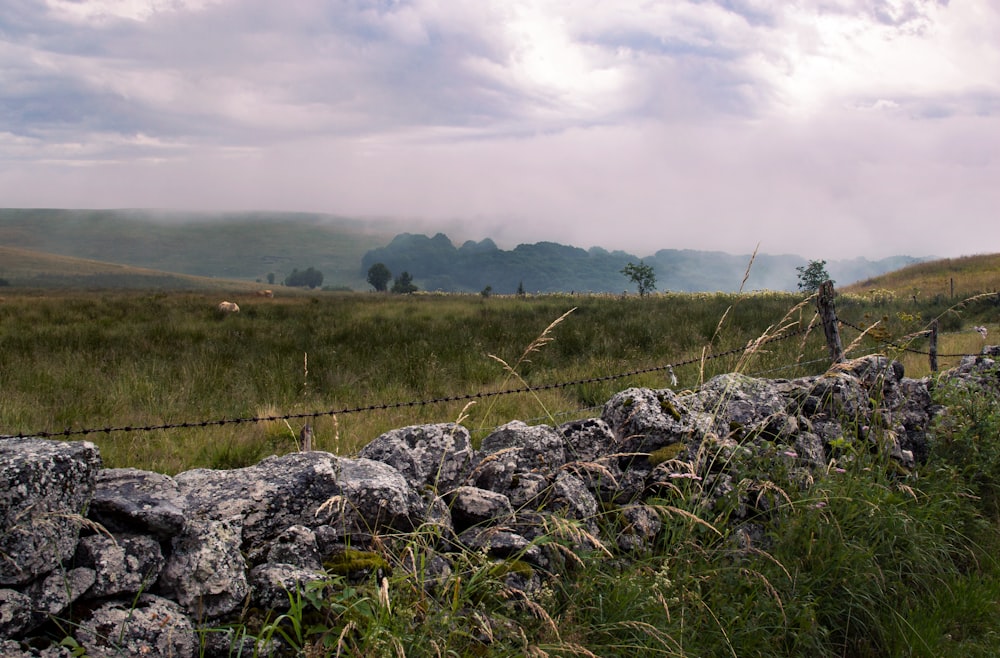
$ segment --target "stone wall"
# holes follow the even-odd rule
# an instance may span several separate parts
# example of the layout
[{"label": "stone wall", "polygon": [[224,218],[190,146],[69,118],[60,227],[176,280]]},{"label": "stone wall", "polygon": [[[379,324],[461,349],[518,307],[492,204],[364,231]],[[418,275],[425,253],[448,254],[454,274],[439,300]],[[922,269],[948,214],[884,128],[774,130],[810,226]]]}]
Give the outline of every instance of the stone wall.
[{"label": "stone wall", "polygon": [[[687,480],[699,481],[697,504],[713,506],[747,480],[740,469],[752,461],[771,460],[805,476],[827,467],[837,445],[875,441],[871,427],[881,423],[880,437],[891,437],[891,456],[903,470],[926,458],[927,430],[940,410],[931,403],[932,380],[905,379],[901,365],[878,356],[836,365],[824,375],[791,380],[756,379],[736,374],[716,377],[694,392],[629,388],[611,397],[598,417],[553,427],[511,422],[487,436],[476,450],[465,427],[454,424],[412,426],[388,432],[367,445],[355,459],[311,451],[271,457],[251,467],[225,471],[198,469],[171,476],[132,469],[104,469],[93,443],[6,438],[0,441],[0,656],[72,655],[44,640],[71,633],[91,657],[119,655],[221,656],[254,654],[254,639],[203,631],[239,621],[246,609],[278,610],[288,606],[288,591],[328,577],[329,571],[360,572],[377,568],[377,563],[351,560],[353,548],[386,550],[385,538],[432,530],[421,567],[446,576],[461,551],[483,551],[500,561],[513,556],[532,565],[529,575],[511,571],[512,587],[536,587],[556,558],[535,539],[566,519],[621,556],[647,548],[660,531],[660,516],[648,499],[668,495]],[[994,360],[1000,349],[988,348],[941,377],[975,382],[994,394],[1000,391]],[[760,501],[752,486],[739,490],[741,512],[730,517],[735,542],[759,541],[752,519]],[[614,508],[618,524],[597,524],[601,512]],[[391,555],[394,568],[414,568],[412,562]],[[577,550],[594,549],[580,538]]]}]

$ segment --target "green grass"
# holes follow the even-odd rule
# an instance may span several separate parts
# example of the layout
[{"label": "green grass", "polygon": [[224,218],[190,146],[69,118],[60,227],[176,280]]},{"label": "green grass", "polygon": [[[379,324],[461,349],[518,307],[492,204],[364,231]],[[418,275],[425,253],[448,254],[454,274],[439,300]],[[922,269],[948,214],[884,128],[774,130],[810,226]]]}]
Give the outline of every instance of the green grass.
[{"label": "green grass", "polygon": [[[810,325],[813,307],[791,294],[657,294],[645,299],[559,295],[523,298],[432,295],[411,296],[287,291],[270,300],[242,292],[30,292],[11,287],[0,304],[0,432],[19,433],[160,425],[324,412],[388,405],[387,409],[315,417],[317,448],[351,455],[384,431],[409,424],[454,421],[469,400],[465,396],[515,388],[580,382],[537,391],[476,399],[466,423],[479,439],[492,428],[514,419],[552,422],[590,416],[614,393],[629,386],[667,387],[669,373],[656,369],[674,363],[679,388],[692,388],[714,375],[737,370],[769,377],[791,377],[823,371],[828,357],[821,331]],[[108,466],[131,466],[169,473],[196,467],[232,467],[253,463],[267,455],[296,449],[292,438],[305,420],[296,418],[294,427],[267,428],[262,422],[158,430],[90,434],[80,437],[97,442]],[[926,313],[846,298],[840,315],[868,325],[878,321],[881,338],[899,340],[926,323]],[[554,319],[569,313],[551,332],[552,341],[516,367],[520,380],[510,378],[499,360],[515,365],[524,350]],[[978,352],[979,335],[967,331],[942,337],[941,352]],[[745,363],[743,348],[762,336],[776,336],[780,330],[802,333],[749,350]],[[927,371],[926,358],[902,351],[911,377]],[[223,296],[241,304],[241,313],[220,317],[214,307]],[[857,345],[853,356],[885,347],[869,335]],[[454,402],[409,406],[395,406],[448,397],[460,397]],[[990,307],[963,309],[974,321]],[[627,377],[607,377],[649,369],[654,371]],[[857,331],[845,330],[845,346]]]},{"label": "green grass", "polygon": [[[531,574],[517,556],[501,564],[477,552],[463,553],[449,572],[436,578],[422,561],[439,539],[433,527],[405,535],[378,537],[377,551],[390,569],[359,578],[333,574],[320,586],[293,594],[288,612],[250,611],[239,631],[258,638],[281,638],[293,655],[522,656],[993,656],[1000,629],[1000,532],[1000,450],[995,446],[1000,410],[993,393],[938,387],[935,396],[953,409],[932,432],[930,460],[910,474],[893,469],[883,453],[845,453],[807,488],[766,441],[746,461],[729,460],[737,489],[714,506],[701,503],[714,485],[694,479],[650,502],[664,525],[653,548],[636,556],[590,539],[592,551],[579,553],[586,525],[568,520],[547,529],[533,544],[561,558],[541,589],[523,591],[509,578]],[[655,295],[645,299],[551,296],[526,299],[321,293],[272,299],[235,296],[243,312],[222,318],[213,309],[220,296],[197,293],[12,293],[0,305],[0,432],[131,425],[287,414],[433,398],[526,383],[534,387],[672,364],[683,388],[725,371],[788,377],[825,370],[826,345],[815,331],[763,345],[751,341],[810,324],[813,309],[793,295]],[[91,435],[109,466],[134,466],[170,473],[198,466],[233,467],[255,462],[266,454],[291,451],[301,420]],[[481,400],[464,423],[479,433],[512,419],[589,416],[614,392],[630,385],[665,387],[667,374],[660,372]],[[350,454],[383,431],[409,424],[455,420],[467,402],[460,401],[316,418],[316,448]],[[879,327],[886,339],[916,344],[905,336],[948,309],[847,296],[837,308],[842,318]],[[962,307],[954,332],[990,317],[991,306],[978,301]],[[744,521],[759,528],[749,544],[734,522],[739,495],[756,502]],[[609,506],[590,522],[614,528],[622,511]],[[871,332],[856,345],[857,355],[880,347]]]},{"label": "green grass", "polygon": [[[762,453],[751,458],[772,478],[756,483],[776,504],[753,511],[748,520],[762,527],[762,539],[747,544],[729,521],[733,508],[697,504],[707,484],[692,480],[691,489],[646,502],[658,510],[664,526],[657,542],[647,553],[626,555],[596,542],[590,552],[579,552],[583,523],[567,521],[549,528],[533,544],[565,558],[539,589],[520,590],[507,577],[527,571],[517,557],[498,563],[477,552],[463,553],[450,573],[435,579],[421,561],[438,539],[433,529],[379,538],[388,569],[358,580],[338,575],[292,596],[288,612],[250,620],[244,631],[255,637],[282,638],[294,655],[519,656],[785,656],[790,657],[993,656],[1000,634],[1000,570],[996,499],[986,493],[1000,487],[1000,451],[992,442],[1000,425],[1000,406],[978,391],[940,390],[939,401],[952,405],[955,413],[934,429],[930,459],[913,472],[901,475],[884,454],[861,451],[818,473],[811,487],[793,486],[798,477],[779,459],[761,465]],[[595,521],[613,526],[617,510],[607,509]]]}]

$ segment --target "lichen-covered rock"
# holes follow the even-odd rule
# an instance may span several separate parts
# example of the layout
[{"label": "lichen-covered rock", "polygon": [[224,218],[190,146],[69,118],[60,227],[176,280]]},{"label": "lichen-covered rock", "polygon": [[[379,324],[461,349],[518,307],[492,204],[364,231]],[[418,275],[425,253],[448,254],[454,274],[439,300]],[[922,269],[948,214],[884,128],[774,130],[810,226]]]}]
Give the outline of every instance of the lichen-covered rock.
[{"label": "lichen-covered rock", "polygon": [[360,451],[359,456],[388,464],[397,470],[414,486],[427,485],[440,492],[444,492],[462,483],[469,473],[476,458],[475,451],[472,447],[469,432],[465,427],[454,423],[412,426],[390,431],[373,440]]},{"label": "lichen-covered rock", "polygon": [[219,519],[239,517],[243,519],[242,538],[245,548],[266,544],[289,526],[300,525],[311,528],[321,525],[335,525],[349,530],[376,532],[381,528],[408,531],[419,525],[422,520],[423,505],[420,496],[399,472],[387,464],[367,459],[348,459],[317,451],[312,451],[267,458],[254,466],[227,471],[199,469],[179,474],[175,477],[190,514]]},{"label": "lichen-covered rock", "polygon": [[544,500],[543,506],[546,511],[553,512],[570,519],[583,521],[593,527],[599,509],[599,505],[596,499],[587,488],[582,480],[566,471],[560,471],[556,476]]},{"label": "lichen-covered rock", "polygon": [[174,479],[166,475],[132,468],[104,469],[97,474],[94,493],[88,516],[112,533],[145,533],[162,540],[171,538],[183,530],[185,519],[185,502]]},{"label": "lichen-covered rock", "polygon": [[684,399],[687,405],[710,416],[714,422],[713,430],[721,436],[738,429],[743,436],[762,436],[771,440],[783,430],[786,423],[788,401],[779,385],[771,380],[750,377],[737,373],[717,375],[704,384],[695,394]]},{"label": "lichen-covered rock", "polygon": [[614,433],[617,439],[623,467],[628,466],[638,459],[644,461],[647,454],[674,443],[696,441],[713,427],[713,420],[710,415],[699,410],[689,408],[684,400],[670,389],[656,390],[641,388],[630,388],[616,394],[603,406],[602,417]]},{"label": "lichen-covered rock", "polygon": [[109,601],[93,609],[80,621],[75,633],[76,641],[86,649],[86,655],[95,658],[119,658],[123,656],[169,656],[173,658],[193,658],[198,655],[198,641],[192,624],[185,612],[177,603],[151,594],[144,594],[136,598]]},{"label": "lichen-covered rock", "polygon": [[157,579],[165,563],[159,542],[147,535],[130,534],[110,537],[102,534],[97,534],[81,538],[74,561],[77,565],[92,569],[95,574],[95,581],[86,592],[86,598],[99,598],[131,594],[148,590]]},{"label": "lichen-covered rock", "polygon": [[291,564],[281,563],[266,563],[251,569],[248,579],[252,589],[252,599],[256,607],[264,610],[275,611],[288,610],[295,599],[301,599],[307,588],[319,586],[329,578],[318,570],[305,568]]},{"label": "lichen-covered rock", "polygon": [[[540,474],[542,479],[567,461],[566,440],[559,432],[546,425],[530,426],[520,421],[514,421],[497,429],[483,440],[479,459],[466,481],[473,486],[507,495],[519,488],[524,475],[532,473]],[[518,495],[522,503],[531,496],[531,482],[525,481],[526,488]],[[534,478],[536,485],[540,479]]]},{"label": "lichen-covered rock", "polygon": [[617,449],[617,441],[614,433],[606,421],[601,418],[591,418],[582,420],[570,421],[559,426],[557,430],[564,438],[567,461],[590,462],[614,453]]},{"label": "lichen-covered rock", "polygon": [[94,490],[96,476],[101,464],[98,448],[90,442],[65,442],[24,438],[0,438],[0,556],[0,585],[24,585],[36,578],[57,568],[74,554],[83,517]]},{"label": "lichen-covered rock", "polygon": [[[31,628],[32,620],[31,610],[33,605],[30,597],[18,591],[10,589],[0,589],[0,638],[8,638],[18,636]],[[0,655],[9,655],[5,652]]]},{"label": "lichen-covered rock", "polygon": [[321,569],[322,561],[319,551],[315,533],[310,529],[300,525],[296,525],[288,528],[277,536],[272,542],[267,557],[267,563],[281,563],[315,571]]},{"label": "lichen-covered rock", "polygon": [[241,552],[241,538],[242,518],[237,516],[226,520],[206,518],[190,519],[183,532],[172,540],[170,554],[157,582],[157,592],[179,603],[191,614],[199,618],[217,619],[240,608],[248,595],[247,564]]},{"label": "lichen-covered rock", "polygon": [[547,425],[528,425],[521,421],[512,421],[499,428],[483,439],[480,449],[484,459],[496,453],[503,451],[513,454],[519,470],[528,471],[535,469],[544,469],[549,470],[560,466],[567,462],[566,440],[559,432]]},{"label": "lichen-covered rock", "polygon": [[52,617],[63,617],[70,605],[82,596],[95,581],[95,574],[92,569],[78,567],[65,571],[61,569],[51,573],[46,577],[33,582],[25,591],[31,601],[31,615],[30,628],[34,629]]},{"label": "lichen-covered rock", "polygon": [[463,486],[455,489],[446,497],[450,502],[451,514],[456,531],[461,532],[468,528],[482,524],[501,522],[513,516],[513,510],[509,498],[502,494],[475,487]]},{"label": "lichen-covered rock", "polygon": [[642,504],[625,506],[617,510],[620,526],[618,530],[616,539],[619,549],[626,552],[639,552],[650,549],[653,542],[662,528],[662,522],[656,508]]}]

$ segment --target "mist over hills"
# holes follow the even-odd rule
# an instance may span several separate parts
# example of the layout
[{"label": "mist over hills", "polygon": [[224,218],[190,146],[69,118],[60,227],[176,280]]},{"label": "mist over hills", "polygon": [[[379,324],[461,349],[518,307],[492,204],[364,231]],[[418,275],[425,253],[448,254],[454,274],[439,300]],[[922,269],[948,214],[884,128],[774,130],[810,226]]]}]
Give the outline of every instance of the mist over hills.
[{"label": "mist over hills", "polygon": [[[368,251],[361,260],[364,271],[376,263],[384,263],[395,276],[404,271],[412,275],[417,285],[426,290],[477,292],[489,286],[495,294],[512,294],[522,287],[527,292],[620,292],[634,288],[621,272],[627,263],[642,261],[654,269],[658,290],[682,292],[714,291],[733,292],[742,289],[797,290],[798,267],[808,265],[808,260],[799,256],[755,254],[736,255],[712,251],[662,249],[642,258],[622,251],[608,251],[597,246],[587,250],[551,242],[522,244],[509,251],[499,249],[492,240],[467,241],[457,248],[443,232],[433,236],[405,233],[396,236],[388,245]],[[862,258],[827,262],[827,271],[834,280],[847,283],[876,276],[927,259],[900,256],[873,261]]]},{"label": "mist over hills", "polygon": [[[0,209],[0,246],[146,268],[171,273],[249,281],[281,281],[295,269],[316,268],[324,274],[323,286],[368,290],[366,272],[373,263],[383,262],[395,276],[408,271],[421,291],[479,292],[489,286],[495,294],[514,293],[520,285],[528,292],[619,292],[635,289],[620,271],[627,263],[641,260],[655,269],[658,290],[685,292],[765,289],[796,290],[797,267],[809,264],[807,259],[796,255],[735,255],[717,252],[664,248],[646,256],[594,247],[587,249],[551,242],[525,243],[504,251],[488,238],[456,245],[444,234],[427,235],[403,232],[409,227],[400,222],[361,220],[321,214],[264,212],[214,213],[118,210]],[[841,286],[928,259],[899,256],[875,261],[862,258],[827,262],[827,271]],[[0,277],[10,278],[11,263],[0,262]],[[71,285],[71,277],[59,279]]]}]

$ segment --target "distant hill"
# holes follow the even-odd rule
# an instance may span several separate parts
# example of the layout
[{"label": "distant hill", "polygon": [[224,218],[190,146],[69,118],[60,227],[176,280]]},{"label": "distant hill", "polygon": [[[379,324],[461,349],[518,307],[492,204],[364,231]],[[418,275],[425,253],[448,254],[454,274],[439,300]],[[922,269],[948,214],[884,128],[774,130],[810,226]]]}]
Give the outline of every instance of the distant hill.
[{"label": "distant hill", "polygon": [[69,257],[17,248],[0,246],[0,277],[6,285],[14,287],[39,288],[126,289],[147,290],[186,290],[199,291],[212,290],[251,291],[260,287],[256,284],[216,278],[192,276],[93,260]]},{"label": "distant hill", "polygon": [[359,273],[360,260],[365,251],[386,243],[394,233],[379,225],[327,215],[300,213],[194,213],[139,210],[90,210],[0,209],[0,245],[36,251],[191,275],[266,282],[269,272],[279,284],[294,269],[304,270],[312,266],[325,274],[324,285],[343,285],[362,289],[368,285]]},{"label": "distant hill", "polygon": [[[420,289],[465,292],[479,292],[488,286],[497,294],[512,294],[521,286],[527,292],[621,292],[635,287],[620,273],[627,263],[642,261],[654,269],[658,290],[682,292],[713,291],[733,292],[740,289],[797,290],[798,266],[808,266],[808,261],[800,256],[734,255],[718,252],[664,249],[643,258],[621,251],[610,252],[596,247],[587,250],[549,242],[519,245],[510,251],[500,250],[491,240],[469,241],[457,247],[442,232],[433,236],[405,233],[396,236],[388,245],[368,251],[361,262],[363,272],[376,263],[384,263],[394,275],[408,271]],[[827,262],[826,270],[835,281],[852,281],[877,275],[922,260],[913,257],[901,256],[877,261],[858,259]]]},{"label": "distant hill", "polygon": [[[323,286],[369,290],[365,275],[372,262],[384,262],[395,275],[407,270],[421,290],[479,292],[489,285],[495,293],[514,293],[521,284],[527,292],[618,292],[635,289],[620,271],[627,263],[641,260],[654,267],[658,289],[683,292],[739,290],[752,256],[690,250],[663,249],[645,257],[596,247],[586,249],[549,242],[525,244],[503,251],[490,239],[455,246],[445,234],[430,236],[400,232],[400,223],[372,222],[321,214],[264,212],[212,213],[118,210],[0,209],[0,246],[178,274],[279,285],[294,270],[316,269],[323,273]],[[743,289],[796,290],[798,267],[809,263],[799,256],[757,254]],[[901,256],[877,261],[861,259],[827,262],[827,272],[841,285],[875,276],[925,259]],[[12,279],[4,271],[6,264],[0,260],[0,278]],[[73,285],[73,277],[62,280]]]}]

